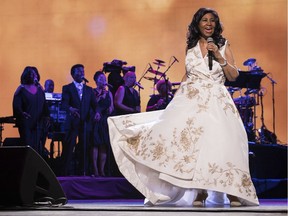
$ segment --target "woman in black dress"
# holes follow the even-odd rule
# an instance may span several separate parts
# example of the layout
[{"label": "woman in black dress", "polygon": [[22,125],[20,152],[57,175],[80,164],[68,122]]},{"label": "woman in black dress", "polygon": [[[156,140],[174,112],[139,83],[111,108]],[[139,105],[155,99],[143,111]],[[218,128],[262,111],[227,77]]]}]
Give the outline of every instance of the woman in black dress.
[{"label": "woman in black dress", "polygon": [[140,97],[139,92],[134,89],[134,88],[136,81],[136,76],[135,72],[129,71],[124,75],[124,80],[125,84],[119,87],[116,92],[114,101],[115,107],[115,111],[116,115],[122,115],[134,113],[140,113],[141,109],[140,102]]},{"label": "woman in black dress", "polygon": [[112,113],[114,109],[112,93],[110,91],[106,90],[107,84],[106,78],[103,72],[97,71],[94,75],[94,80],[97,86],[94,90],[95,95],[97,103],[96,115],[96,119],[94,123],[93,130],[93,135],[92,160],[93,166],[94,176],[105,176],[105,167],[108,149],[110,144],[109,137],[107,120],[108,116]]},{"label": "woman in black dress", "polygon": [[17,88],[14,95],[13,102],[13,114],[16,119],[16,125],[18,129],[21,141],[21,143],[25,146],[29,145],[34,149],[40,154],[43,154],[44,143],[40,143],[41,135],[42,137],[43,127],[48,126],[49,115],[49,111],[46,103],[45,102],[45,95],[43,90],[38,81],[39,77],[35,68],[36,67],[26,66],[21,76],[21,86]]}]

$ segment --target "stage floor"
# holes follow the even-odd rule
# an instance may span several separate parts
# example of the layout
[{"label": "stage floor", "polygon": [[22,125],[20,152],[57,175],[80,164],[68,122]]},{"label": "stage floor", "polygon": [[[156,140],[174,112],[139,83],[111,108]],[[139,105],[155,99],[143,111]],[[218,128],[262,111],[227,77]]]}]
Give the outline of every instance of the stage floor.
[{"label": "stage floor", "polygon": [[184,216],[188,215],[199,216],[208,216],[212,215],[216,216],[220,216],[224,215],[229,216],[270,216],[287,215],[287,199],[270,199],[260,200],[260,206],[254,207],[241,207],[233,208],[228,205],[222,206],[207,206],[202,208],[188,207],[148,207],[143,205],[143,199],[139,200],[70,200],[66,205],[58,207],[36,206],[38,207],[27,207],[1,208],[0,215],[12,216],[49,216],[67,216],[65,215],[74,216],[88,216],[92,215],[103,216],[138,216],[142,215],[149,216],[172,216],[179,215]]}]

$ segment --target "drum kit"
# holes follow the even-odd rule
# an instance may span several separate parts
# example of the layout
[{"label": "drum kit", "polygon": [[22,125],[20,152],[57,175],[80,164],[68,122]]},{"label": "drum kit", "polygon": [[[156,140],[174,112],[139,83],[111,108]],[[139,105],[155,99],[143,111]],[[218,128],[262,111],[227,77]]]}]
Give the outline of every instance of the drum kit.
[{"label": "drum kit", "polygon": [[[154,59],[156,60],[152,63],[156,65],[157,65],[157,69],[155,70],[150,64],[150,66],[147,71],[153,74],[154,76],[155,77],[144,76],[144,78],[150,81],[154,81],[154,85],[155,84],[163,77],[165,78],[166,75],[163,73],[159,71],[160,67],[165,67],[164,62],[165,64],[165,61],[158,59]],[[157,79],[157,76],[161,76],[159,77]]]},{"label": "drum kit", "polygon": [[[153,81],[153,85],[155,86],[159,80],[161,80],[163,78],[168,80],[168,78],[166,76],[167,71],[171,68],[170,67],[177,61],[174,57],[174,61],[170,64],[168,68],[165,72],[161,72],[159,71],[161,67],[165,67],[165,61],[164,61],[160,59],[154,59],[153,65],[154,63],[157,67],[157,69],[153,69],[153,67],[149,63],[150,66],[147,71],[154,75],[154,77],[149,76],[145,76],[146,74],[145,72],[144,77],[144,79],[151,81]],[[175,88],[181,84],[181,82],[172,82],[172,87],[175,87],[172,90],[173,95],[175,93],[177,89],[175,89]],[[153,87],[153,90],[155,90],[155,87]]]},{"label": "drum kit", "polygon": [[[256,111],[256,107],[261,104],[261,109],[262,113],[261,116],[262,126],[261,128],[265,127],[264,123],[263,110],[263,89],[260,84],[262,79],[268,75],[259,67],[258,67],[256,63],[256,59],[252,58],[246,60],[243,64],[244,66],[248,66],[248,71],[239,71],[239,75],[236,81],[231,82],[226,80],[225,85],[231,96],[239,112],[241,118],[245,127],[247,134],[249,142],[262,142],[260,133],[258,137],[256,134],[257,129],[256,128],[256,118],[257,120]],[[239,91],[239,97],[234,98],[234,93]],[[246,89],[243,96],[242,89]]]},{"label": "drum kit", "polygon": [[[240,92],[240,96],[232,99],[234,102],[237,108],[244,125],[248,136],[249,141],[255,141],[256,136],[255,135],[254,126],[256,126],[256,115],[253,114],[256,113],[256,108],[259,104],[257,94],[258,96],[258,92],[251,94],[249,94],[245,92],[245,96],[241,96],[241,88],[240,90],[236,89]],[[233,98],[233,93],[237,91],[232,88],[227,88],[230,93]]]}]

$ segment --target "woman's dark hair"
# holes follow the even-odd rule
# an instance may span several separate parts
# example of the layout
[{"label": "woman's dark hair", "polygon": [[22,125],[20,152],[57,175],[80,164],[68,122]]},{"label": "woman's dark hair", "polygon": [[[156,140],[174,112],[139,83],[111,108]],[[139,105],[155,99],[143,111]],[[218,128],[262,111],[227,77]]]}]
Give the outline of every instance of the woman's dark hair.
[{"label": "woman's dark hair", "polygon": [[32,84],[34,83],[34,79],[31,76],[32,73],[33,75],[34,71],[33,67],[29,66],[27,66],[24,68],[24,72],[23,70],[20,80],[21,84]]},{"label": "woman's dark hair", "polygon": [[[40,75],[37,68],[34,66],[27,66],[25,67],[20,79],[20,83],[23,84],[32,84],[30,83],[31,81],[27,81],[30,79],[31,71],[34,72],[35,72],[35,73],[37,77],[38,83],[40,80]],[[34,81],[34,80],[32,81],[33,83]]]},{"label": "woman's dark hair", "polygon": [[96,82],[98,78],[100,75],[104,75],[105,74],[101,71],[97,71],[97,73],[96,71],[93,77],[94,81]]},{"label": "woman's dark hair", "polygon": [[198,26],[202,18],[205,14],[210,13],[215,17],[215,22],[216,24],[214,32],[212,36],[212,37],[217,45],[219,46],[217,47],[222,47],[225,43],[226,39],[221,36],[223,35],[221,35],[223,31],[222,26],[220,22],[220,19],[217,12],[215,10],[208,8],[200,8],[195,14],[192,20],[192,21],[188,27],[187,40],[187,50],[192,48],[196,46],[197,43],[200,38],[200,31]]}]

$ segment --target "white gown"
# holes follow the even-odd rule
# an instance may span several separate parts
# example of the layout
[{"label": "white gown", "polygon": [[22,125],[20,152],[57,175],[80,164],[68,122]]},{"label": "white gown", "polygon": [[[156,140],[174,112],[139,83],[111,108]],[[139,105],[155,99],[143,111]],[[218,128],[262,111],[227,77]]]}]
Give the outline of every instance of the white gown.
[{"label": "white gown", "polygon": [[[119,169],[125,178],[146,197],[146,203],[153,205],[163,205],[186,206],[191,205],[196,195],[195,189],[205,189],[216,193],[209,193],[208,201],[219,204],[227,199],[223,194],[229,194],[239,197],[243,205],[259,205],[255,189],[250,177],[248,157],[248,139],[242,121],[231,97],[224,84],[225,79],[224,74],[219,64],[213,60],[213,68],[210,72],[208,65],[208,59],[207,55],[203,58],[198,44],[188,51],[186,57],[187,80],[182,82],[173,99],[165,110],[118,116],[108,118],[109,131],[112,149]],[[223,56],[227,42],[220,50]]]}]

